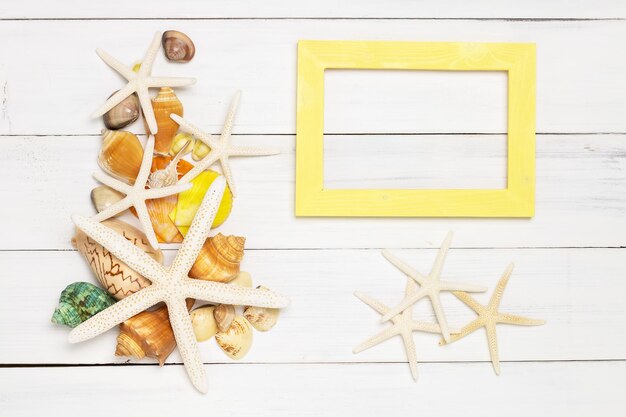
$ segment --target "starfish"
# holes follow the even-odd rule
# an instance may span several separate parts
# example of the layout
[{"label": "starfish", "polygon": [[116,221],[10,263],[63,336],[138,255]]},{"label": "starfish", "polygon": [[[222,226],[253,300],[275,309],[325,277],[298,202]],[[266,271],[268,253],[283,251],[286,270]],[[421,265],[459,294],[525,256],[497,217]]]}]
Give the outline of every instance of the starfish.
[{"label": "starfish", "polygon": [[74,215],[73,222],[90,237],[107,249],[130,267],[151,281],[151,285],[121,300],[74,328],[69,336],[69,343],[76,343],[90,339],[108,330],[135,315],[160,302],[165,302],[177,345],[185,367],[193,385],[202,393],[207,393],[205,372],[186,305],[186,298],[201,299],[215,304],[246,305],[273,308],[285,307],[289,302],[288,298],[266,289],[252,289],[222,283],[188,278],[188,274],[209,234],[210,227],[217,212],[225,187],[225,182],[222,177],[218,177],[207,192],[187,234],[173,262],[169,268],[163,266],[129,242],[119,234],[103,225],[85,217]]},{"label": "starfish", "polygon": [[429,298],[443,336],[447,342],[450,338],[450,333],[446,318],[443,312],[440,299],[440,292],[445,291],[458,291],[481,292],[486,291],[486,287],[478,285],[445,281],[440,280],[440,277],[444,261],[452,239],[452,232],[449,232],[446,237],[438,253],[434,264],[428,276],[425,277],[396,257],[387,250],[382,251],[384,257],[406,275],[420,284],[420,289],[415,293],[406,297],[397,305],[384,314],[381,320],[383,322],[391,319],[405,309],[413,305],[419,300],[425,297]]},{"label": "starfish", "polygon": [[94,118],[102,115],[117,105],[127,97],[136,92],[148,126],[151,133],[156,134],[158,129],[148,89],[154,87],[178,87],[190,85],[195,83],[195,78],[177,77],[157,77],[151,76],[151,72],[154,61],[161,45],[161,32],[156,32],[138,71],[134,71],[101,49],[97,49],[96,52],[103,61],[122,76],[128,81],[127,85],[114,94],[97,110],[92,115]]},{"label": "starfish", "polygon": [[177,194],[190,188],[192,184],[177,184],[170,186],[160,188],[146,189],[145,186],[150,174],[154,144],[154,136],[149,136],[146,144],[140,169],[134,184],[131,186],[108,175],[102,172],[97,172],[93,173],[93,177],[97,180],[113,189],[125,194],[124,198],[108,207],[94,216],[94,220],[98,222],[108,219],[129,208],[134,206],[140,222],[151,246],[158,249],[158,243],[145,202],[146,200],[159,198]]},{"label": "starfish", "polygon": [[458,334],[452,336],[450,341],[441,341],[440,345],[453,342],[465,337],[469,334],[482,327],[486,330],[491,361],[496,374],[500,375],[500,365],[497,345],[496,330],[496,325],[500,323],[524,326],[535,326],[545,324],[545,320],[531,319],[498,311],[502,295],[512,273],[514,265],[510,264],[499,281],[489,302],[486,306],[480,304],[465,292],[453,292],[453,294],[469,307],[477,313],[478,317],[460,330]]},{"label": "starfish", "polygon": [[172,113],[170,116],[180,126],[181,130],[185,131],[204,143],[210,148],[210,152],[179,180],[179,183],[183,183],[190,182],[202,172],[219,160],[223,174],[234,197],[236,196],[236,192],[229,161],[229,156],[265,156],[278,154],[280,151],[273,148],[263,148],[244,146],[236,146],[231,144],[231,135],[233,123],[240,97],[240,91],[237,91],[230,107],[219,142],[212,135],[201,130],[199,128],[177,115]]},{"label": "starfish", "polygon": [[[370,338],[360,344],[353,349],[353,353],[359,353],[376,345],[396,335],[400,335],[402,337],[412,376],[416,382],[418,377],[417,370],[417,359],[413,337],[412,335],[413,331],[421,331],[433,333],[440,333],[440,326],[435,323],[429,323],[413,320],[413,305],[392,318],[393,325],[387,328]],[[381,315],[386,313],[390,310],[388,306],[360,292],[355,292],[355,296],[368,305]],[[409,296],[415,293],[417,288],[417,283],[408,277],[405,289],[405,296]]]}]

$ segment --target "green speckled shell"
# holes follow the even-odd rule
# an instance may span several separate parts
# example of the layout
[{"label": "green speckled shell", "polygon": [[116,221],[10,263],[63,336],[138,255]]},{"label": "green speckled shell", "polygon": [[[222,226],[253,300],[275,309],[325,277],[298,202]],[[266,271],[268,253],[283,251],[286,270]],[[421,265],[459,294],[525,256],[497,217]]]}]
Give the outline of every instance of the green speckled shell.
[{"label": "green speckled shell", "polygon": [[76,282],[69,285],[62,291],[58,305],[53,314],[51,321],[54,323],[66,325],[73,328],[77,326],[99,312],[114,304],[116,301],[108,292],[92,284],[85,282]]}]

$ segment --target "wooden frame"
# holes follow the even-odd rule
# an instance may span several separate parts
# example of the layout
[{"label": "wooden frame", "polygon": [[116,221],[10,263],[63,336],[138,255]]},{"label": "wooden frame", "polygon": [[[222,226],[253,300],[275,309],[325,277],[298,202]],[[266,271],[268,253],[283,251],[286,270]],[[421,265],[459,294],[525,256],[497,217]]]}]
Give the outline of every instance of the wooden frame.
[{"label": "wooden frame", "polygon": [[[296,216],[314,216],[461,217],[532,217],[534,213],[535,165],[535,80],[536,64],[534,44],[503,43],[443,43],[364,41],[300,41],[298,45],[297,124],[296,155]],[[324,106],[324,73],[325,69],[378,69],[472,71],[506,71],[508,75],[508,136],[507,189],[502,189],[325,189],[323,185],[323,128]]]}]

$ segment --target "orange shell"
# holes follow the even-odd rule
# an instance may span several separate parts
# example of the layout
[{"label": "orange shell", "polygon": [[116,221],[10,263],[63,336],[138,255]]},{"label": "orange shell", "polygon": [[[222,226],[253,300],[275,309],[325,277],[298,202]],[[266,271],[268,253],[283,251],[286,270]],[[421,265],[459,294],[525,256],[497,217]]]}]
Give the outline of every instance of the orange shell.
[{"label": "orange shell", "polygon": [[[175,94],[173,89],[169,87],[162,87],[159,91],[156,97],[151,100],[156,121],[158,127],[158,131],[155,135],[155,143],[154,152],[162,154],[168,154],[172,141],[179,127],[177,123],[171,119],[170,114],[174,113],[182,117],[183,115],[183,105]],[[151,134],[145,122],[146,133]]]},{"label": "orange shell", "polygon": [[128,183],[133,184],[139,172],[143,155],[143,148],[137,136],[130,132],[120,130],[112,131],[103,129],[102,134],[102,146],[99,154],[98,161],[101,168],[106,172]]},{"label": "orange shell", "polygon": [[244,250],[245,238],[231,235],[227,237],[218,232],[218,234],[206,240],[196,260],[189,273],[190,277],[204,280],[220,282],[228,282],[234,279],[240,271],[240,263],[244,254]]}]

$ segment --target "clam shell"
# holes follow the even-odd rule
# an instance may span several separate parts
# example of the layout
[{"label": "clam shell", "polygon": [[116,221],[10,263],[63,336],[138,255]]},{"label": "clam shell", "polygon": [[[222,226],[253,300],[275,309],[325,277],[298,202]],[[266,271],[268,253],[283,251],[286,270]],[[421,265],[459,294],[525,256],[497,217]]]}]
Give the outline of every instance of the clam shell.
[{"label": "clam shell", "polygon": [[103,115],[103,120],[107,129],[114,130],[123,128],[138,119],[140,112],[140,106],[138,98],[136,94],[132,94]]},{"label": "clam shell", "polygon": [[[115,299],[119,300],[149,285],[150,281],[137,273],[116,257],[112,253],[90,238],[82,230],[77,229],[75,235],[72,239],[72,244],[85,258],[101,284]],[[114,218],[103,221],[102,224],[122,234],[125,238],[152,257],[158,262],[162,264],[163,256],[161,250],[154,250],[148,242],[144,233],[120,220]]]},{"label": "clam shell", "polygon": [[[158,132],[154,135],[155,141],[154,152],[166,155],[169,151],[174,137],[179,127],[177,123],[170,118],[170,114],[176,114],[183,117],[183,105],[175,94],[173,89],[169,87],[161,87],[156,97],[151,100],[154,113],[158,128]],[[146,133],[151,134],[145,122]]]},{"label": "clam shell", "polygon": [[237,316],[233,321],[229,328],[226,332],[218,332],[215,336],[217,342],[220,348],[232,359],[238,360],[244,357],[250,349],[252,344],[253,332],[251,326],[245,318],[241,316]]},{"label": "clam shell", "polygon": [[246,288],[251,288],[253,284],[252,283],[252,278],[249,272],[241,271],[234,279],[230,281],[230,285],[235,285]]},{"label": "clam shell", "polygon": [[133,184],[139,172],[143,155],[143,148],[137,136],[130,132],[118,130],[119,131],[112,131],[104,129],[102,132],[102,146],[99,154],[98,161],[101,168],[108,173],[130,184]]},{"label": "clam shell", "polygon": [[215,321],[218,328],[220,332],[226,332],[229,328],[235,318],[236,313],[233,305],[222,304],[217,306],[216,306],[213,312]]},{"label": "clam shell", "polygon": [[[244,308],[243,315],[256,330],[263,332],[270,330],[277,323],[280,311],[280,309],[274,308],[268,308],[252,306],[248,306]],[[258,286],[257,289],[269,290],[266,287]]]},{"label": "clam shell", "polygon": [[215,306],[205,306],[194,310],[190,314],[193,328],[197,341],[200,342],[208,340],[216,334],[218,330],[217,323],[214,316]]},{"label": "clam shell", "polygon": [[91,200],[97,212],[100,212],[107,208],[111,205],[123,199],[125,195],[107,186],[102,185],[94,188],[91,192]]},{"label": "clam shell", "polygon": [[58,305],[55,310],[51,319],[52,323],[62,324],[74,328],[94,315],[114,304],[115,300],[104,290],[92,284],[85,282],[76,282],[67,286],[62,292],[60,296]]},{"label": "clam shell", "polygon": [[189,277],[200,279],[219,282],[229,282],[237,276],[240,270],[240,263],[244,254],[244,250],[245,238],[231,235],[227,237],[218,232],[218,234],[206,240],[196,260],[189,273]]},{"label": "clam shell", "polygon": [[191,39],[185,34],[181,32],[173,30],[168,30],[163,33],[162,38],[162,43],[166,58],[170,61],[175,62],[187,62],[191,60],[195,54],[195,46]]}]

